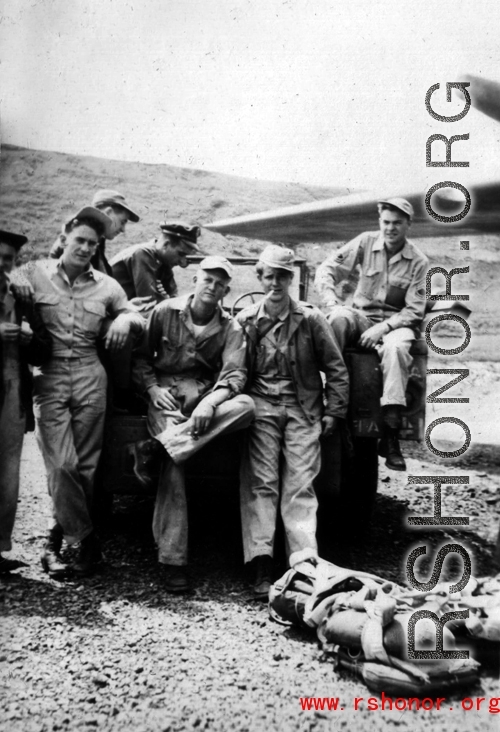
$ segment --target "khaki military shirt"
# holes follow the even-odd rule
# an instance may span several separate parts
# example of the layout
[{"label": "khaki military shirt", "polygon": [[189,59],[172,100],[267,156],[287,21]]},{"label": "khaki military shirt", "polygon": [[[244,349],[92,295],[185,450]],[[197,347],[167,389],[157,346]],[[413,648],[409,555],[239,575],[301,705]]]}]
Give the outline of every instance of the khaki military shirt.
[{"label": "khaki military shirt", "polygon": [[358,269],[359,277],[353,300],[353,306],[375,322],[387,321],[393,329],[404,327],[414,328],[419,325],[424,316],[426,302],[425,295],[425,279],[429,264],[427,257],[413,244],[408,240],[397,254],[388,259],[382,235],[378,232],[367,232],[360,235],[340,248],[319,266],[316,274],[315,285],[325,306],[330,307],[339,303],[334,287],[347,279]]}]

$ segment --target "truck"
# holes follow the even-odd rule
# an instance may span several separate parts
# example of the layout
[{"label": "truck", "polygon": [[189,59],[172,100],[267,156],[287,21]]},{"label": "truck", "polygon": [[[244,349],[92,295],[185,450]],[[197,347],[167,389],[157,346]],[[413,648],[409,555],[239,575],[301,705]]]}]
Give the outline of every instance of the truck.
[{"label": "truck", "polygon": [[[382,377],[377,353],[373,350],[349,347],[344,355],[350,378],[350,398],[347,418],[333,435],[322,439],[322,467],[316,483],[319,506],[319,523],[327,534],[331,531],[361,541],[369,529],[378,483],[378,440],[383,432],[380,399],[382,391]],[[132,445],[149,437],[146,425],[147,402],[133,397],[129,412],[110,412],[106,425],[101,464],[96,492],[100,511],[110,510],[113,495],[142,494],[155,491],[154,468],[151,489],[144,489],[133,473]],[[239,453],[242,434],[237,432],[215,440],[189,460],[185,470],[192,500],[196,500],[196,491],[226,488],[235,492],[239,478]],[[413,363],[407,390],[407,406],[403,414],[400,435],[403,440],[423,440],[424,433],[427,356],[427,346],[423,338],[418,338],[412,346]],[[233,315],[263,296],[256,288],[255,266],[258,260],[257,256],[228,256],[235,269],[231,292],[222,305]],[[291,294],[293,298],[307,301],[310,281],[309,269],[305,258],[295,257],[296,274]],[[194,269],[202,257],[197,255],[189,257],[190,263],[178,279],[180,291],[188,291]]]}]

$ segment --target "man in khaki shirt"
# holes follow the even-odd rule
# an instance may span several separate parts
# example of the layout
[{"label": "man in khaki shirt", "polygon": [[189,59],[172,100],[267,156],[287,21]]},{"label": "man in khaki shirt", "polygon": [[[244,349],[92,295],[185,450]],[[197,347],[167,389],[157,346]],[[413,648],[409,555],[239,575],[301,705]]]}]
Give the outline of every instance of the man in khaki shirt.
[{"label": "man in khaki shirt", "polygon": [[[381,402],[384,417],[385,431],[379,447],[379,453],[384,456],[388,467],[397,470],[406,470],[406,465],[400,449],[398,437],[401,411],[406,405],[406,388],[412,359],[409,352],[425,313],[425,278],[429,263],[424,254],[406,238],[414,212],[410,203],[401,197],[378,202],[380,232],[365,232],[346,244],[329,257],[317,270],[315,283],[324,305],[330,309],[328,317],[340,348],[357,343],[364,348],[375,348],[380,356],[383,379],[383,392]],[[353,277],[358,270],[359,278],[354,294],[352,307],[339,305],[336,288],[343,281]]]}]

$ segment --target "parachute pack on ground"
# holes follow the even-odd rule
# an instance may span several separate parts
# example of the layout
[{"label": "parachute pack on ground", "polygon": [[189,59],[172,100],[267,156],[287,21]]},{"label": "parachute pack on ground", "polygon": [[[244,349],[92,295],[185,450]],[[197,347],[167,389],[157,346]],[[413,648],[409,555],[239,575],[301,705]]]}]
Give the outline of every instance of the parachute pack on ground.
[{"label": "parachute pack on ground", "polygon": [[[478,678],[480,664],[473,658],[476,640],[500,641],[500,578],[477,580],[471,579],[463,592],[450,594],[448,584],[439,584],[429,593],[411,590],[368,573],[340,567],[320,559],[298,563],[272,586],[270,593],[270,615],[279,623],[292,624],[315,630],[323,651],[333,658],[336,668],[349,670],[362,678],[372,691],[415,696],[431,696],[474,685]],[[448,621],[443,628],[443,646],[446,651],[462,651],[470,646],[470,658],[414,659],[408,657],[408,623],[417,610],[428,610],[439,618],[447,613],[461,611],[469,609],[469,619]],[[422,619],[415,625],[415,650],[436,650],[436,625],[432,620]],[[459,647],[455,636],[462,639]],[[469,640],[464,646],[463,637]]]}]

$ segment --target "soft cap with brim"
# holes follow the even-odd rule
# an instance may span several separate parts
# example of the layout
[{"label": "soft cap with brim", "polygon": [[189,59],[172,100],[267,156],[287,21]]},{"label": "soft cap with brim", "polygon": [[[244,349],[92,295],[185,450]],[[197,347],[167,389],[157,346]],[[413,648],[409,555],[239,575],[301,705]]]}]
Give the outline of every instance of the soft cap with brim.
[{"label": "soft cap with brim", "polygon": [[65,223],[65,227],[69,226],[76,218],[77,220],[84,219],[93,220],[100,223],[104,230],[104,237],[108,239],[113,232],[113,222],[105,213],[94,207],[88,206],[82,208],[75,214],[70,217]]},{"label": "soft cap with brim", "polygon": [[17,251],[29,240],[25,236],[2,230],[0,230],[0,244],[5,244],[12,247]]},{"label": "soft cap with brim", "polygon": [[281,269],[292,273],[295,271],[294,267],[295,255],[293,250],[275,245],[268,245],[262,252],[259,257],[259,262],[275,269]]},{"label": "soft cap with brim", "polygon": [[193,251],[199,252],[200,251],[197,245],[197,240],[201,232],[199,225],[193,225],[180,221],[165,221],[159,225],[161,230],[165,233],[180,238],[193,249]]},{"label": "soft cap with brim", "polygon": [[378,201],[378,205],[387,204],[393,206],[408,216],[411,221],[414,215],[414,211],[413,207],[407,200],[403,198],[396,197],[386,200]]},{"label": "soft cap with brim", "polygon": [[96,192],[92,200],[92,206],[99,208],[109,206],[119,206],[127,212],[130,221],[135,223],[139,221],[140,217],[129,206],[126,202],[124,196],[120,193],[114,190],[103,189]]},{"label": "soft cap with brim", "polygon": [[199,267],[204,270],[223,270],[227,274],[228,278],[231,278],[233,273],[233,266],[225,257],[221,256],[214,255],[207,257],[200,262]]}]

